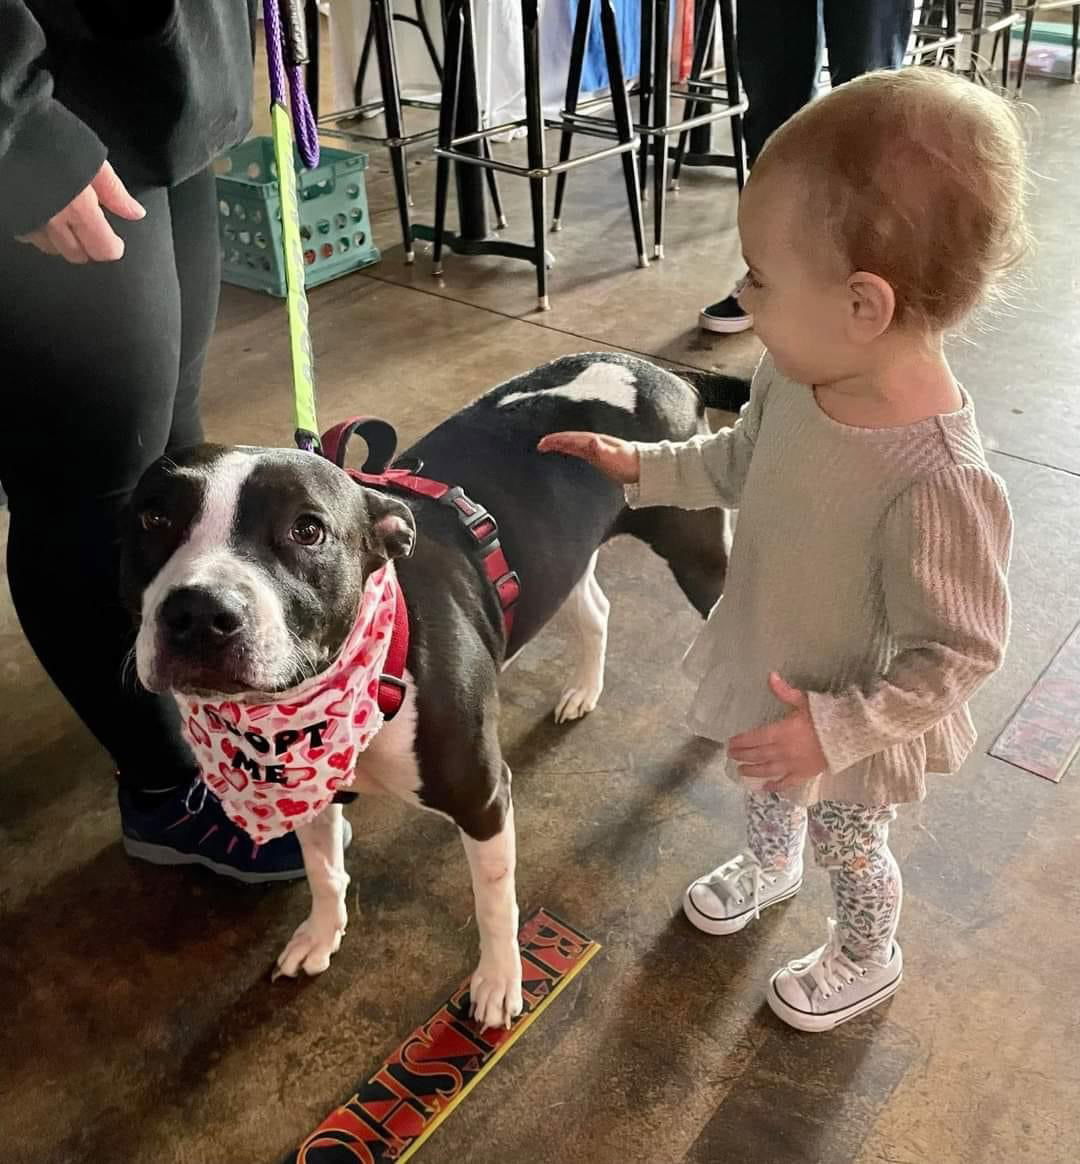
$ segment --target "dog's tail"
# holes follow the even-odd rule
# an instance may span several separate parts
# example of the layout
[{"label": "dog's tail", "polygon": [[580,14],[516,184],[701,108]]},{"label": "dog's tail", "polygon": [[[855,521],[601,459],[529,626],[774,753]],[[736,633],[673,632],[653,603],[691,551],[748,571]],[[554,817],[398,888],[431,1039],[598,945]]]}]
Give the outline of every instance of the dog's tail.
[{"label": "dog's tail", "polygon": [[676,373],[693,387],[705,407],[730,412],[737,412],[749,401],[751,381],[747,378],[738,377],[720,373],[685,369],[679,368]]}]

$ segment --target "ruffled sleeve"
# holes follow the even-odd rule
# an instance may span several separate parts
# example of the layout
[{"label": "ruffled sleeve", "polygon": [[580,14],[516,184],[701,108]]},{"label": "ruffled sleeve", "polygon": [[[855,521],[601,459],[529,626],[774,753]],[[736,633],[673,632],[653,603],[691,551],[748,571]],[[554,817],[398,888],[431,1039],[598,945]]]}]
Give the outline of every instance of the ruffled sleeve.
[{"label": "ruffled sleeve", "polygon": [[1008,637],[1010,609],[1006,578],[1012,539],[1011,514],[1003,482],[981,465],[956,465],[917,481],[891,505],[882,525],[882,581],[889,632],[897,650],[883,676],[866,687],[852,686],[835,693],[809,693],[811,715],[831,772],[835,774],[893,746],[918,738],[962,707],[983,681],[1001,665]]}]

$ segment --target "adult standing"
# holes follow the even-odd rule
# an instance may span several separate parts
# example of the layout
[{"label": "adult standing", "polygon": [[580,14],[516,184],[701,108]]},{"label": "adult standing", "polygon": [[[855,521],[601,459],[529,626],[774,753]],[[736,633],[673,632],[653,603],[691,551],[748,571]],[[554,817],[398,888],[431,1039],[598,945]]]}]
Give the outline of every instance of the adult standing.
[{"label": "adult standing", "polygon": [[292,837],[253,849],[210,798],[202,809],[188,794],[198,770],[180,735],[174,701],[141,691],[124,664],[134,637],[120,598],[118,534],[125,503],[144,469],[162,454],[202,440],[198,401],[200,378],[216,315],[220,274],[213,158],[245,137],[251,120],[254,0],[0,0],[0,448],[0,481],[9,499],[8,571],[13,601],[27,638],[53,682],[116,762],[124,844],[133,855],[164,863],[200,863],[242,880],[262,881],[303,875],[299,847]]},{"label": "adult standing", "polygon": [[[913,0],[743,0],[737,6],[737,35],[740,75],[749,104],[744,124],[748,160],[751,167],[770,135],[814,97],[826,49],[831,83],[836,86],[876,69],[898,69],[907,50],[913,22]],[[754,320],[740,305],[735,291],[700,311],[700,328],[727,335],[751,329]]]}]

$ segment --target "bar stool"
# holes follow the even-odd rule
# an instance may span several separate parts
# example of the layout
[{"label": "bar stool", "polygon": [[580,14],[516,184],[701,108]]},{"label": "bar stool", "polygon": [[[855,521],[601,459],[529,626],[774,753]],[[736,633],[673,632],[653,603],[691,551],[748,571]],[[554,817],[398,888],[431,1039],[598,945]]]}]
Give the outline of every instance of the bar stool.
[{"label": "bar stool", "polygon": [[1011,59],[1010,44],[1012,29],[1022,23],[1021,46],[1016,77],[1015,96],[1021,97],[1027,69],[1027,61],[1035,19],[1041,14],[1070,11],[1072,27],[1072,45],[1071,80],[1075,85],[1080,79],[1080,0],[1032,0],[1019,4],[1011,0],[975,0],[972,15],[972,55],[971,72],[979,80],[977,59],[981,48],[981,37],[992,34],[994,39],[989,62],[992,66],[1000,46],[1002,51],[1001,70],[1001,87],[1008,92]]},{"label": "bar stool", "polygon": [[[1040,14],[1055,11],[1071,10],[1071,21],[1072,33],[1071,82],[1075,84],[1080,83],[1080,0],[1033,0],[1023,12],[1024,20],[1021,53],[1018,68],[1015,95],[1020,98],[1026,74],[1028,53],[1035,19]],[[1007,61],[1010,53],[1007,40],[1004,47],[1004,56]]]},{"label": "bar stool", "polygon": [[959,28],[959,0],[928,0],[920,9],[918,22],[913,25],[911,44],[904,58],[904,64],[927,65],[942,67],[955,72],[957,68],[957,52],[963,41],[963,35]]},{"label": "bar stool", "polygon": [[[545,128],[565,128],[562,119],[544,120],[541,96],[538,0],[521,0],[524,41],[525,118],[463,134],[457,133],[458,107],[464,96],[461,82],[463,45],[474,44],[473,0],[447,0],[443,91],[438,132],[435,223],[433,235],[433,272],[441,275],[451,160],[528,179],[530,187],[533,235],[531,246],[496,240],[477,241],[452,249],[524,259],[536,267],[538,308],[549,309],[547,269],[552,261],[545,248],[547,179],[593,161],[621,155],[639,267],[647,265],[639,184],[634,156],[640,139],[633,128],[619,49],[613,0],[599,0],[605,55],[613,86],[614,121],[605,126],[580,130],[587,135],[610,139],[616,143],[572,159],[566,150],[555,165],[546,162],[544,136]],[[523,166],[491,158],[486,146],[490,136],[525,126],[528,163]],[[582,0],[591,10],[592,0]]]},{"label": "bar stool", "polygon": [[[406,158],[407,147],[435,138],[437,130],[431,129],[408,135],[404,132],[403,110],[409,108],[436,110],[440,104],[435,98],[402,98],[400,91],[394,23],[399,18],[394,16],[392,0],[371,0],[371,13],[358,72],[354,107],[321,115],[317,121],[320,134],[328,137],[383,146],[389,151],[406,262],[411,264],[415,259]],[[362,103],[360,90],[373,43],[375,48],[380,80],[380,97],[376,101]],[[362,118],[383,115],[386,131],[385,136],[370,133],[357,128]],[[421,29],[438,75],[440,71],[425,23]],[[422,19],[422,9],[418,4],[418,13]]]},{"label": "bar stool", "polygon": [[[404,110],[410,108],[439,111],[442,98],[404,98],[401,94],[397,57],[395,22],[415,27],[422,37],[437,78],[442,83],[443,73],[420,0],[415,0],[416,17],[396,14],[393,9],[393,0],[371,0],[371,13],[359,64],[354,92],[355,106],[329,113],[317,119],[320,134],[333,138],[378,145],[387,149],[390,155],[406,264],[413,263],[415,256],[413,243],[418,232],[411,219],[412,198],[409,189],[406,152],[410,146],[433,140],[438,136],[438,127],[410,134],[404,131]],[[367,104],[362,101],[362,89],[373,46],[379,71],[380,98]],[[500,227],[505,223],[496,177],[490,172],[488,179],[489,192]],[[386,132],[383,136],[366,132],[358,127],[362,118],[380,115],[384,117]]]},{"label": "bar stool", "polygon": [[[639,118],[633,129],[641,138],[639,188],[646,188],[648,155],[653,154],[654,224],[654,258],[662,259],[669,158],[676,158],[676,175],[683,165],[734,167],[739,191],[743,187],[746,169],[742,117],[748,108],[740,89],[736,55],[733,0],[703,0],[697,10],[694,59],[689,80],[682,86],[673,86],[671,76],[671,0],[642,0],[641,67],[635,91],[639,101]],[[609,70],[610,95],[580,102],[580,85],[591,13],[591,0],[578,0],[563,120],[560,161],[569,156],[574,133],[596,131],[611,124],[610,119],[585,112],[616,101],[623,90],[622,73]],[[730,122],[733,146],[731,155],[708,153],[708,127],[724,119]],[[717,9],[719,9],[724,57],[724,82],[715,80],[721,70],[705,67],[711,58]],[[560,229],[566,176],[560,173],[556,188],[553,229]],[[683,117],[675,123],[670,120],[670,103],[673,98],[686,101]],[[706,137],[691,140],[692,150],[687,151],[688,133],[701,129]],[[679,135],[679,146],[673,156],[669,147],[669,138]]]},{"label": "bar stool", "polygon": [[[746,178],[746,161],[742,115],[747,108],[740,91],[732,0],[706,1],[697,9],[693,60],[689,77],[680,93],[685,93],[684,122],[690,123],[680,131],[672,173],[672,189],[678,189],[682,166],[714,166],[734,168],[738,191],[742,191]],[[711,152],[709,148],[712,122],[725,118],[730,119],[733,148],[730,155]],[[724,63],[723,69],[707,67],[714,57],[716,33],[716,14],[719,9]],[[719,117],[701,123],[699,114],[711,104],[719,106]],[[723,83],[716,80],[722,70],[725,74]]]},{"label": "bar stool", "polygon": [[[414,0],[414,15],[407,15],[395,12],[391,14],[393,22],[413,27],[420,33],[434,72],[441,84],[442,78],[441,62],[428,24],[424,6],[424,0]],[[363,90],[371,54],[375,41],[375,21],[373,17],[369,19],[354,84],[354,99],[357,106],[363,104]]]}]

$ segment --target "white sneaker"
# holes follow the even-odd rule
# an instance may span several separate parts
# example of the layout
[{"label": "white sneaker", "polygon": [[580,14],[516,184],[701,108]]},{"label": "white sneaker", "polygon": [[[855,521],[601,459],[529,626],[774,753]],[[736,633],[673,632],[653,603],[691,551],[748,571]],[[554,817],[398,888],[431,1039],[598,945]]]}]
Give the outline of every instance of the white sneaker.
[{"label": "white sneaker", "polygon": [[884,966],[853,961],[841,949],[836,921],[829,918],[829,942],[804,958],[793,961],[772,976],[767,997],[768,1005],[778,1017],[799,1030],[811,1032],[826,1031],[880,1004],[896,991],[902,981],[903,961],[900,946],[894,941],[889,962]]},{"label": "white sneaker", "polygon": [[696,928],[713,935],[725,935],[737,932],[760,915],[761,910],[795,895],[802,886],[803,872],[801,859],[789,872],[764,870],[752,852],[745,851],[689,885],[684,895],[683,908],[687,918]]}]

